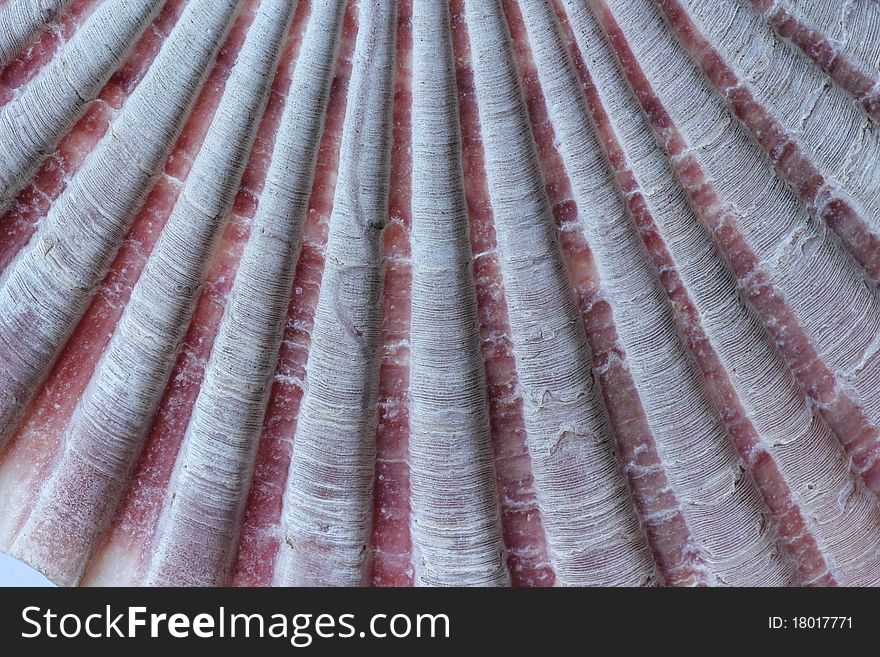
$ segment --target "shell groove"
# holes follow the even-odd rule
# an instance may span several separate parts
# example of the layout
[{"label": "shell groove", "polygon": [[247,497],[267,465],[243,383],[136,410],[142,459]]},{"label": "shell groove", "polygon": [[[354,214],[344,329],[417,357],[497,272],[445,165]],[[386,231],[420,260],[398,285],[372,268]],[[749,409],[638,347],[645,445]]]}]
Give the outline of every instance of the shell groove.
[{"label": "shell groove", "polygon": [[780,0],[163,0],[4,0],[0,16],[0,549],[69,585],[803,585],[880,584],[880,331],[880,3]]}]

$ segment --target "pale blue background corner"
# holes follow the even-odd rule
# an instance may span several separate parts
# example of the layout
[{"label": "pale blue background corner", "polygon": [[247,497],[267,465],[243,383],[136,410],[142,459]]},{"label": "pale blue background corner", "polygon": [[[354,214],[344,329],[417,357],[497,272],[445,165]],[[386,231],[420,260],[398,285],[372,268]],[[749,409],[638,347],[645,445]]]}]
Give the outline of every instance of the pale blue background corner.
[{"label": "pale blue background corner", "polygon": [[49,587],[54,585],[41,574],[37,571],[22,563],[4,554],[0,553],[0,587],[20,586],[31,587]]}]

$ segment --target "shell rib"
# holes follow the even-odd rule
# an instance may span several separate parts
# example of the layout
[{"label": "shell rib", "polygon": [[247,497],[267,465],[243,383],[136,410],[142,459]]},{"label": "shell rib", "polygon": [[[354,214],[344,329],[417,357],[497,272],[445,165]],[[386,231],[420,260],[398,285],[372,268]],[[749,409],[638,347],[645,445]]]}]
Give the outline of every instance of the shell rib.
[{"label": "shell rib", "polygon": [[877,3],[663,0],[6,0],[0,7],[0,547],[62,584],[255,586],[874,585],[880,583],[880,81]]}]

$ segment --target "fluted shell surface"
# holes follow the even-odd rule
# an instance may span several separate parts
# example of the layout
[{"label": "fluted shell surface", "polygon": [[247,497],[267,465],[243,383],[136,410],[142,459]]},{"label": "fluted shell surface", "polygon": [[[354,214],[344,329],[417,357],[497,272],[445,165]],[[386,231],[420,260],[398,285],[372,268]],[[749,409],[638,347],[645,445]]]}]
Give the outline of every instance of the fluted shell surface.
[{"label": "fluted shell surface", "polygon": [[876,585],[880,579],[880,2],[857,0],[0,0],[0,548],[62,584],[211,585]]}]

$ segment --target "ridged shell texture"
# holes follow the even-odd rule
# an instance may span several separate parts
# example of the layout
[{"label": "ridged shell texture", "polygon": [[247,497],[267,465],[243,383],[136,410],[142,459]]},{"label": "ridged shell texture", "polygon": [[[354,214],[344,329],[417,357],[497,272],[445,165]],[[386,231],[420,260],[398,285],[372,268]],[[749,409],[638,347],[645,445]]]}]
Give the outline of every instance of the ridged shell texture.
[{"label": "ridged shell texture", "polygon": [[880,2],[860,0],[0,0],[0,548],[63,584],[212,585],[874,585],[880,575]]}]

